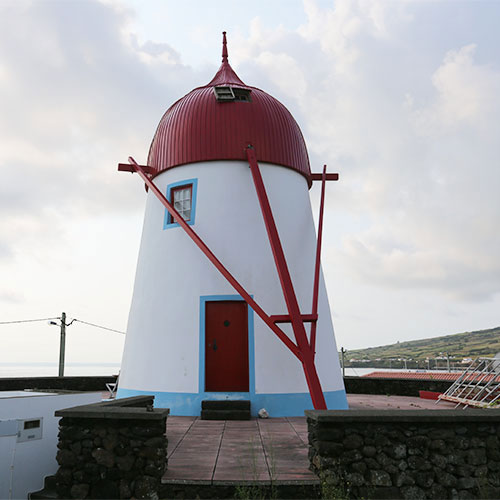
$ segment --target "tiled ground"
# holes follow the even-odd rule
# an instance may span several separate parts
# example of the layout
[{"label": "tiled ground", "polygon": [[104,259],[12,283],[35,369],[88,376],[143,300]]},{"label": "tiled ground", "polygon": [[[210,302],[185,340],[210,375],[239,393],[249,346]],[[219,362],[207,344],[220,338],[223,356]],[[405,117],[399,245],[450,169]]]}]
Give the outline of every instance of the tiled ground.
[{"label": "tiled ground", "polygon": [[167,430],[169,457],[168,469],[163,479],[164,482],[188,482],[222,484],[240,483],[244,481],[268,483],[311,482],[316,482],[318,478],[308,470],[307,447],[307,426],[304,418],[280,418],[264,420],[236,421],[203,421],[196,417],[177,417],[173,416],[168,418]]},{"label": "tiled ground", "polygon": [[[204,421],[196,417],[182,417],[170,416],[167,423],[168,449],[169,458],[168,469],[162,481],[166,483],[228,484],[246,482],[252,482],[292,484],[316,483],[318,479],[308,468],[309,464],[307,456],[308,446],[306,421],[304,417],[274,418],[262,420],[258,419],[247,421]],[[349,394],[348,398],[350,409],[440,409],[453,408],[454,404],[443,402],[437,404],[432,400],[400,396],[366,395]]]}]

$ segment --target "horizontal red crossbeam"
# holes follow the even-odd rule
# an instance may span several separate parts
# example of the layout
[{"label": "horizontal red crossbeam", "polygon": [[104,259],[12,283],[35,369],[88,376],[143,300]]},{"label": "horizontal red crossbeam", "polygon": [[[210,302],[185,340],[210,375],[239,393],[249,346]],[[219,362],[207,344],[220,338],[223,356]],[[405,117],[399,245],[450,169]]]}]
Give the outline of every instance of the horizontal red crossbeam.
[{"label": "horizontal red crossbeam", "polygon": [[[118,166],[118,171],[125,171],[134,173],[137,171],[136,170],[132,165],[123,163],[119,163]],[[148,166],[140,165],[141,168],[146,174],[153,175],[156,173],[156,169],[152,167]]]},{"label": "horizontal red crossbeam", "polygon": [[[289,323],[292,321],[290,315],[271,315],[270,318],[275,324],[280,323]],[[308,314],[302,314],[301,318],[303,322],[316,322],[318,318],[318,315]]]},{"label": "horizontal red crossbeam", "polygon": [[[330,181],[338,181],[339,179],[339,174],[337,173],[327,173],[326,176],[325,180]],[[323,174],[321,173],[312,173],[311,176],[311,180],[314,181],[322,181],[323,179]]]}]

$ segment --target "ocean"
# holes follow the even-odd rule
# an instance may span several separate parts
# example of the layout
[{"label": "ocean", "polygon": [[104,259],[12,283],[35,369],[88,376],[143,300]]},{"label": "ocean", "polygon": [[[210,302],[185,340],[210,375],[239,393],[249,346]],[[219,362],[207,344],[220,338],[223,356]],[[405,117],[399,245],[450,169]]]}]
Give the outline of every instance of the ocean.
[{"label": "ocean", "polygon": [[[58,363],[0,363],[0,378],[58,376]],[[65,365],[65,375],[72,376],[82,376],[115,375],[119,373],[120,367],[120,363],[69,363]],[[346,367],[345,372],[345,376],[362,376],[377,371],[392,371],[403,372],[401,371],[415,372],[416,370],[393,369],[383,368],[354,368]],[[429,370],[432,372],[443,372],[443,370]]]},{"label": "ocean", "polygon": [[[58,363],[0,363],[0,378],[25,377],[35,377],[58,376]],[[120,363],[67,363],[65,366],[64,374],[68,376],[96,376],[103,375],[105,376],[118,374],[120,369]]]}]

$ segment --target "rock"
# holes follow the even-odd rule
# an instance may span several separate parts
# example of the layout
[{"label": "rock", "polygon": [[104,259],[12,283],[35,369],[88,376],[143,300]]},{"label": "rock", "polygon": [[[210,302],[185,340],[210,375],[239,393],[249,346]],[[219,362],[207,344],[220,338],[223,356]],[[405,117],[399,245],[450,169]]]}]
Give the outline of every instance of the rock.
[{"label": "rock", "polygon": [[363,456],[361,454],[359,450],[355,449],[354,450],[350,450],[342,454],[342,461],[346,463],[356,462],[362,460]]},{"label": "rock", "polygon": [[55,476],[56,478],[56,483],[64,485],[73,483],[72,482],[72,470],[69,468],[64,468],[60,467]]},{"label": "rock", "polygon": [[375,456],[377,451],[376,452],[376,448],[373,446],[364,446],[362,449],[362,454],[366,457],[370,457],[370,458]]},{"label": "rock", "polygon": [[481,449],[469,449],[466,455],[466,462],[471,465],[482,465],[487,463],[486,450],[481,448]]},{"label": "rock", "polygon": [[432,471],[428,472],[418,472],[415,476],[415,481],[417,485],[423,488],[429,488],[434,482],[434,473],[435,472]]},{"label": "rock", "polygon": [[451,474],[446,472],[442,472],[442,473],[438,475],[436,479],[439,484],[448,488],[455,487],[457,483],[457,480],[455,476]]},{"label": "rock", "polygon": [[160,478],[163,476],[164,471],[164,467],[153,463],[149,463],[144,467],[144,472],[146,475],[155,477]]},{"label": "rock", "polygon": [[425,470],[426,468],[430,468],[430,464],[423,458],[421,456],[415,455],[414,456],[410,456],[408,459],[408,464],[411,469],[420,470]]},{"label": "rock", "polygon": [[428,497],[428,498],[438,500],[449,498],[449,496],[447,490],[442,486],[435,483],[431,486],[431,487],[427,493]]},{"label": "rock", "polygon": [[397,487],[406,486],[413,486],[415,483],[415,481],[411,475],[405,472],[401,472],[396,478],[395,483]]},{"label": "rock", "polygon": [[445,468],[447,464],[447,460],[445,456],[438,454],[432,454],[430,458],[431,463],[436,466],[440,468]]},{"label": "rock", "polygon": [[346,436],[343,441],[343,445],[345,449],[350,450],[352,450],[360,448],[363,446],[363,439],[360,435],[356,434],[353,434]]},{"label": "rock", "polygon": [[387,454],[393,458],[398,460],[401,459],[406,458],[407,454],[407,448],[405,444],[397,444],[397,445],[389,447],[386,450]]},{"label": "rock", "polygon": [[149,447],[164,448],[166,446],[167,442],[166,438],[163,436],[159,437],[154,437],[149,439],[145,441],[144,446]]},{"label": "rock", "polygon": [[130,481],[129,481],[125,479],[121,479],[119,485],[119,490],[120,498],[125,499],[130,498],[132,495],[132,491],[133,491],[131,487]]},{"label": "rock", "polygon": [[424,500],[426,497],[425,492],[421,489],[415,486],[407,486],[409,487],[405,487],[401,488],[402,495],[405,500]]},{"label": "rock", "polygon": [[392,461],[385,453],[381,453],[377,455],[376,459],[379,464],[384,468],[388,465],[392,463]]},{"label": "rock", "polygon": [[120,491],[118,485],[114,482],[107,479],[101,479],[91,486],[91,490],[90,494],[91,498],[96,499],[116,499],[120,498]]},{"label": "rock", "polygon": [[470,442],[468,438],[461,436],[455,438],[454,445],[456,449],[465,450],[469,449],[470,443]]},{"label": "rock", "polygon": [[75,453],[73,451],[66,449],[62,449],[57,452],[56,459],[58,463],[61,467],[71,467],[75,465],[77,461]]},{"label": "rock", "polygon": [[405,460],[401,460],[398,464],[398,469],[402,471],[404,471],[408,469],[408,464]]},{"label": "rock", "polygon": [[103,446],[106,450],[111,451],[117,446],[118,442],[118,436],[116,435],[109,435],[109,434],[104,438],[102,440]]},{"label": "rock", "polygon": [[392,481],[389,474],[386,472],[382,470],[371,470],[370,473],[370,483],[375,486],[392,486]]},{"label": "rock", "polygon": [[355,473],[350,473],[346,474],[346,479],[349,485],[355,486],[358,487],[364,485],[365,482],[362,474],[354,472]]},{"label": "rock", "polygon": [[264,419],[265,419],[269,418],[269,414],[265,408],[261,408],[258,412],[258,414],[259,418]]},{"label": "rock", "polygon": [[482,465],[474,468],[474,476],[479,478],[486,477],[488,474],[488,468],[486,465]]},{"label": "rock", "polygon": [[89,484],[85,484],[84,483],[80,484],[75,484],[71,487],[70,492],[72,498],[77,499],[85,499],[87,496],[89,492],[90,488]]},{"label": "rock", "polygon": [[361,474],[364,475],[367,470],[367,466],[365,462],[356,462],[351,464],[351,468],[353,471]]},{"label": "rock", "polygon": [[445,441],[441,439],[436,439],[438,440],[433,440],[429,442],[429,447],[431,450],[445,452],[446,450],[446,446]]},{"label": "rock", "polygon": [[471,489],[475,487],[477,482],[476,481],[476,480],[470,477],[463,477],[458,480],[458,484],[457,485],[458,489],[462,490],[465,489]]},{"label": "rock", "polygon": [[78,442],[74,442],[68,447],[76,454],[74,455],[79,455],[81,452],[82,448],[81,443],[77,441]]},{"label": "rock", "polygon": [[467,465],[463,464],[465,465],[458,465],[455,469],[455,471],[457,475],[463,477],[467,477],[472,476],[473,473],[475,469],[473,466]]},{"label": "rock", "polygon": [[96,461],[97,464],[102,465],[108,468],[113,467],[115,463],[115,459],[113,454],[109,451],[103,448],[96,448],[92,453],[92,455]]},{"label": "rock", "polygon": [[142,476],[136,480],[134,491],[135,497],[139,499],[152,499],[156,500],[160,497],[158,496],[159,484],[159,479],[149,476]]},{"label": "rock", "polygon": [[117,466],[119,470],[126,471],[130,471],[132,468],[135,462],[135,457],[132,455],[124,455],[126,456],[117,457],[115,460]]},{"label": "rock", "polygon": [[342,444],[333,442],[323,441],[318,441],[318,452],[322,455],[337,457],[341,455],[344,450]]}]

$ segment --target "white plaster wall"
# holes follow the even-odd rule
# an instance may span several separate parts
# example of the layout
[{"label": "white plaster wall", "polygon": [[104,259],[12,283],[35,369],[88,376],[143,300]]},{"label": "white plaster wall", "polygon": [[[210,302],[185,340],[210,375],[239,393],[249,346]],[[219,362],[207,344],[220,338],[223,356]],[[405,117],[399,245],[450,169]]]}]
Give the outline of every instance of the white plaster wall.
[{"label": "white plaster wall", "polygon": [[56,460],[59,418],[54,416],[55,411],[65,408],[94,403],[101,401],[102,393],[88,393],[32,395],[26,392],[24,396],[10,397],[10,393],[0,392],[0,422],[5,422],[9,420],[21,420],[43,418],[42,433],[42,439],[25,442],[17,442],[17,436],[6,436],[0,437],[0,498],[5,499],[11,498],[16,499],[27,498],[28,494],[42,489],[45,477],[56,473],[58,466]]},{"label": "white plaster wall", "polygon": [[[181,228],[163,229],[165,208],[149,191],[147,201],[143,232],[120,377],[120,386],[127,389],[170,392],[198,392],[199,371],[200,295],[232,295],[236,293]],[[199,163],[177,167],[155,177],[155,182],[164,194],[168,184],[192,178],[198,178],[195,223],[192,227],[228,269],[269,315],[287,312],[248,163],[241,161]],[[288,168],[261,163],[261,170],[302,312],[311,313],[313,277],[315,261],[316,236],[312,218],[307,182],[303,176]],[[255,381],[257,393],[275,393],[308,392],[301,364],[255,314]],[[324,391],[343,389],[326,290],[322,278],[320,290],[316,364]],[[285,330],[293,337],[290,326],[282,325]]]}]

